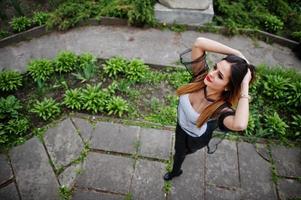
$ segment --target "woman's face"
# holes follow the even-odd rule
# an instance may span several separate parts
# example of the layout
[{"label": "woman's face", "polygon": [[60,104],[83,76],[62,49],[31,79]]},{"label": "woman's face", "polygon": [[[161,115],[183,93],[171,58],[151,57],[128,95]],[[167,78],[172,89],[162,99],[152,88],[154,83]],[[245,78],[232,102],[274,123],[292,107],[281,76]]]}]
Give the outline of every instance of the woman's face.
[{"label": "woman's face", "polygon": [[231,73],[231,64],[228,62],[224,60],[222,60],[215,65],[213,69],[211,69],[207,75],[204,80],[205,85],[211,89],[212,90],[214,90],[218,92],[221,92],[225,90],[228,83],[230,79]]}]

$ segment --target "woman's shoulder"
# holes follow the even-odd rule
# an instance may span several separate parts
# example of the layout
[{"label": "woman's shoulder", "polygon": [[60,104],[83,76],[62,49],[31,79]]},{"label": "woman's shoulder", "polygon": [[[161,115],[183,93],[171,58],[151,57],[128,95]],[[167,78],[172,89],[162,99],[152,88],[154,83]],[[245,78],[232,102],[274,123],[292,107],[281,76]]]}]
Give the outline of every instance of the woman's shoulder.
[{"label": "woman's shoulder", "polygon": [[225,102],[218,108],[217,109],[214,114],[213,117],[218,119],[219,117],[220,119],[220,116],[225,114],[229,115],[230,113],[230,115],[235,114],[235,110],[232,107],[230,103],[226,102]]},{"label": "woman's shoulder", "polygon": [[219,113],[222,114],[220,113],[231,112],[235,112],[234,108],[232,106],[229,102],[224,102],[224,103],[220,108]]}]

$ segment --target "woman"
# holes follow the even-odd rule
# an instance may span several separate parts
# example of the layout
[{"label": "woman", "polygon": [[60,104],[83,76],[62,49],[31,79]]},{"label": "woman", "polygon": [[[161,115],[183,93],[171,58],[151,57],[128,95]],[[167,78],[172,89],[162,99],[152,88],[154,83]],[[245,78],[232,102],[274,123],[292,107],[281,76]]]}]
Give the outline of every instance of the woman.
[{"label": "woman", "polygon": [[[250,98],[248,94],[250,81],[254,78],[255,72],[254,66],[249,64],[245,58],[238,50],[234,49],[215,41],[205,38],[199,37],[195,42],[192,48],[191,53],[192,62],[190,62],[194,78],[192,82],[177,89],[177,95],[179,95],[178,116],[178,120],[176,130],[175,151],[173,167],[172,171],[164,175],[164,180],[169,180],[182,174],[181,166],[184,160],[186,155],[194,152],[204,147],[208,144],[214,130],[218,127],[223,131],[241,131],[247,128],[249,111],[249,102]],[[207,51],[229,55],[215,65],[213,69],[209,71],[205,58]],[[232,108],[232,105],[236,107],[235,112]]]}]

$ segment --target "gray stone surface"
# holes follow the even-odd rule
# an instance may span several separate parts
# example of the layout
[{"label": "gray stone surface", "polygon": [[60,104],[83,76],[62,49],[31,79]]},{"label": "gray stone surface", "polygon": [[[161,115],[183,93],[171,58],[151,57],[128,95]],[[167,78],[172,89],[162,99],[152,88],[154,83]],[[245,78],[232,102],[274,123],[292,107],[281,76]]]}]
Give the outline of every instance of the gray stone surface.
[{"label": "gray stone surface", "polygon": [[276,199],[276,192],[274,183],[272,181],[271,164],[258,155],[253,144],[242,142],[238,144],[239,162],[239,166],[241,181],[241,189],[242,187],[241,198],[244,199]]},{"label": "gray stone surface", "polygon": [[2,154],[0,154],[0,185],[5,182],[12,178],[13,178],[13,176],[11,168],[9,164],[9,162],[6,155]]},{"label": "gray stone surface", "polygon": [[10,184],[3,188],[0,188],[0,199],[3,200],[18,200],[20,199],[18,195],[18,193],[16,187],[14,183],[10,183]]},{"label": "gray stone surface", "polygon": [[90,152],[87,158],[84,171],[76,180],[76,185],[83,188],[91,188],[118,193],[126,194],[129,191],[131,179],[134,170],[133,166],[134,162],[132,159],[120,156],[115,156],[104,154]]},{"label": "gray stone surface", "polygon": [[49,128],[46,132],[44,137],[45,145],[52,160],[56,168],[58,168],[61,166],[65,166],[71,162],[73,160],[74,160],[79,157],[84,145],[82,140],[78,134],[69,117],[63,121],[57,124],[55,127]]},{"label": "gray stone surface", "polygon": [[270,160],[269,149],[264,145],[260,144],[256,144],[256,150],[259,155],[263,158],[269,162],[270,162]]},{"label": "gray stone surface", "polygon": [[163,190],[164,181],[162,177],[165,171],[165,164],[163,163],[153,161],[143,160],[138,160],[136,164],[134,176],[132,182],[131,192],[133,196],[133,199],[141,200],[148,199],[157,200],[161,200],[165,199],[164,193]]},{"label": "gray stone surface", "polygon": [[80,164],[74,164],[66,168],[58,177],[60,184],[60,185],[64,185],[68,187],[68,188],[72,188],[74,186],[75,180],[78,175],[83,172],[84,169],[83,168],[82,163],[78,163]]},{"label": "gray stone surface", "polygon": [[171,148],[172,136],[173,132],[170,131],[153,129],[141,128],[140,135],[140,154],[143,156],[162,159],[169,160],[170,156]]},{"label": "gray stone surface", "polygon": [[169,8],[161,4],[157,3],[154,8],[155,12],[155,17],[159,22],[172,24],[175,23],[179,24],[196,25],[203,25],[207,23],[211,22],[214,15],[214,12],[212,4],[206,9],[205,10],[187,9],[178,9]]},{"label": "gray stone surface", "polygon": [[221,35],[210,33],[201,33],[194,31],[188,31],[181,33],[176,33],[168,30],[146,29],[142,29],[131,27],[92,26],[86,27],[79,27],[66,32],[53,32],[47,35],[28,41],[24,41],[14,45],[0,48],[0,69],[6,68],[17,69],[22,72],[26,72],[26,65],[31,59],[46,58],[54,58],[59,51],[64,50],[71,50],[77,53],[90,52],[99,58],[105,59],[118,55],[128,58],[140,58],[149,63],[170,66],[175,66],[179,58],[179,53],[183,51],[186,47],[191,47],[195,39],[200,36],[210,38],[240,50],[248,59],[252,63],[256,65],[263,63],[270,65],[280,65],[288,67],[294,67],[301,70],[301,62],[296,57],[290,49],[276,44],[271,45],[260,41],[255,41],[249,38],[242,36],[226,37]]},{"label": "gray stone surface", "polygon": [[301,183],[296,180],[288,179],[280,179],[278,182],[278,190],[280,198],[281,199],[301,199]]},{"label": "gray stone surface", "polygon": [[48,157],[43,146],[36,137],[29,140],[25,143],[12,149],[10,153],[11,162],[15,173],[16,179],[17,184],[21,194],[22,200],[52,200],[59,199],[58,188],[59,190],[59,185],[54,173],[54,172],[49,163]]},{"label": "gray stone surface", "polygon": [[84,140],[85,142],[86,140],[86,142],[91,140],[92,133],[94,128],[93,127],[91,123],[87,120],[80,118],[72,118],[71,120],[74,122],[75,126],[78,130],[80,133],[80,134]]},{"label": "gray stone surface", "polygon": [[92,191],[81,191],[77,190],[73,193],[72,198],[72,200],[124,200],[126,196],[113,194],[98,192]]},{"label": "gray stone surface", "polygon": [[[215,185],[227,187],[240,187],[239,178],[238,161],[236,143],[228,140],[224,140],[218,145],[218,149],[212,154],[207,154],[206,171],[206,180],[210,183],[214,184]],[[220,139],[214,139],[210,142],[210,146],[217,143]]]},{"label": "gray stone surface", "polygon": [[91,148],[94,149],[101,149],[101,150],[118,152],[127,153],[132,153],[132,154],[136,153],[136,149],[135,144],[138,140],[138,137],[139,127],[131,126],[125,126],[120,124],[116,124],[103,122],[98,122],[95,129],[94,130],[91,142]]},{"label": "gray stone surface", "polygon": [[205,181],[205,176],[204,178],[205,170],[204,168],[205,164],[205,151],[206,150],[202,149],[195,153],[187,156],[182,166],[183,171],[182,175],[172,180],[172,187],[170,195],[171,200],[184,200],[191,199],[195,200],[204,199]]},{"label": "gray stone surface", "polygon": [[271,148],[272,156],[276,166],[277,174],[281,176],[292,177],[301,177],[301,149],[299,148],[287,148],[283,146],[272,146]]},{"label": "gray stone surface", "polygon": [[240,200],[242,199],[240,193],[239,189],[235,190],[232,190],[224,188],[220,188],[213,185],[207,185],[206,188],[205,199],[212,200]]},{"label": "gray stone surface", "polygon": [[186,1],[180,0],[159,0],[159,1],[161,4],[170,8],[176,8],[193,9],[206,9],[210,6],[210,2],[211,4],[213,3],[212,0],[184,0]]}]

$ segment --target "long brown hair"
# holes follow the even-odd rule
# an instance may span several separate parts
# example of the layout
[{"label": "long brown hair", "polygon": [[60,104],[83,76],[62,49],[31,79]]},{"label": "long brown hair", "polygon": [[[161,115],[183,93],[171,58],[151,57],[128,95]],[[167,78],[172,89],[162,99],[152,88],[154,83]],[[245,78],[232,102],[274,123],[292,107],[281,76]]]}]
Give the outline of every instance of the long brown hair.
[{"label": "long brown hair", "polygon": [[[203,110],[201,114],[198,118],[196,123],[197,127],[201,127],[209,118],[219,112],[219,108],[226,102],[229,106],[237,105],[240,95],[240,89],[241,83],[249,68],[252,75],[251,83],[255,77],[255,67],[249,64],[243,59],[237,56],[233,55],[229,55],[221,60],[225,60],[231,64],[231,74],[229,82],[227,85],[228,90],[221,93],[221,98],[217,100],[208,106]],[[177,89],[176,93],[179,97],[181,95],[198,91],[206,87],[204,80],[208,72],[207,72],[195,78],[194,81]]]}]

